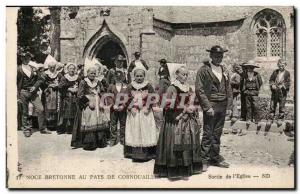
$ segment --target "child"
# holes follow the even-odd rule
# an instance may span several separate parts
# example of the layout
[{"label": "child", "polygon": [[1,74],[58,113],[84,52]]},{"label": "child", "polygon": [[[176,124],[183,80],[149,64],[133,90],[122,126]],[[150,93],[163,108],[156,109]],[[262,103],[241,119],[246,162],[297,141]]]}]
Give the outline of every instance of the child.
[{"label": "child", "polygon": [[246,121],[248,126],[251,124],[249,123],[253,121],[254,118],[255,123],[259,123],[258,122],[260,118],[259,111],[259,101],[258,94],[259,96],[259,91],[262,85],[263,84],[262,79],[259,73],[254,71],[254,68],[258,68],[260,67],[255,64],[255,62],[251,60],[244,64],[243,65],[246,71],[244,77],[242,85],[242,90],[245,96],[246,106]]},{"label": "child", "polygon": [[106,135],[109,128],[109,123],[104,112],[99,105],[100,105],[100,94],[105,93],[103,83],[96,78],[97,74],[97,69],[95,65],[91,67],[87,67],[87,77],[83,79],[80,83],[77,96],[79,100],[79,109],[77,117],[76,125],[74,125],[74,129],[72,135],[72,141],[71,146],[76,147],[83,147],[84,150],[94,150],[98,147],[105,147],[107,142]]},{"label": "child", "polygon": [[129,101],[127,118],[126,122],[125,139],[125,152],[124,150],[125,157],[134,159],[132,161],[147,161],[151,159],[155,158],[157,139],[156,127],[153,113],[152,106],[147,106],[147,99],[149,95],[154,93],[154,89],[151,84],[146,81],[145,82],[146,70],[142,65],[141,67],[137,67],[133,70],[134,80],[128,85],[128,89]]},{"label": "child", "polygon": [[[119,104],[118,99],[120,100],[122,101],[121,96],[117,96],[121,94],[127,95],[127,86],[125,82],[125,76],[124,72],[120,71],[116,71],[116,83],[114,84],[110,84],[108,88],[108,93],[112,93],[114,97],[113,98],[109,98],[110,100],[109,104],[113,106],[111,106],[110,118],[111,122],[110,133],[111,131],[110,140],[110,146],[114,146],[120,142],[124,146],[125,136],[126,119],[127,115],[126,106],[126,102]],[[118,122],[120,122],[120,128],[118,132],[117,126],[118,128]]]},{"label": "child", "polygon": [[[192,103],[193,90],[186,84],[188,73],[186,67],[182,66],[176,71],[177,79],[171,84],[167,90],[167,96],[170,100],[174,96],[176,96],[175,107],[168,106],[164,107],[164,111],[165,121],[164,126],[160,132],[158,143],[157,152],[154,168],[154,174],[158,177],[167,177],[171,179],[176,179],[181,178],[185,179],[195,173],[201,173],[202,169],[201,149],[200,142],[200,126],[197,120],[197,110]],[[185,105],[181,108],[179,102],[183,101]],[[185,99],[181,98],[185,95]]]},{"label": "child", "polygon": [[269,82],[272,94],[271,99],[271,117],[273,117],[274,118],[277,106],[278,103],[279,105],[279,119],[284,119],[285,110],[285,106],[287,95],[288,94],[291,82],[290,79],[290,75],[289,71],[285,70],[286,64],[286,62],[280,59],[277,64],[278,68],[278,69],[273,72],[270,78]]}]

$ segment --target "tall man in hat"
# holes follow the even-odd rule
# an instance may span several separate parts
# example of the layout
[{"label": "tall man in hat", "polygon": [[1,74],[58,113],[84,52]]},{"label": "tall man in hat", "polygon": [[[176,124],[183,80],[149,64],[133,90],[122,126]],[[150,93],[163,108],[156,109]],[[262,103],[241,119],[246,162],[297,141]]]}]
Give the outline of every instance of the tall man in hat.
[{"label": "tall man in hat", "polygon": [[228,72],[222,64],[223,57],[224,53],[228,51],[224,49],[220,46],[216,45],[209,50],[207,50],[210,54],[211,61],[205,61],[203,66],[198,70],[195,85],[195,91],[201,106],[203,110],[203,119],[204,123],[203,130],[203,135],[201,145],[201,149],[203,160],[203,171],[206,171],[210,164],[211,165],[216,166],[228,169],[229,165],[220,154],[220,140],[224,125],[225,119],[226,114],[231,116],[232,108],[232,90],[230,85],[230,81]]},{"label": "tall man in hat", "polygon": [[128,81],[131,82],[131,75],[130,75],[135,67],[140,66],[144,66],[144,67],[147,71],[149,68],[145,61],[142,59],[141,58],[141,53],[139,52],[135,52],[134,54],[135,58],[130,64],[128,68]]},{"label": "tall man in hat", "polygon": [[18,100],[22,107],[21,129],[23,130],[25,137],[30,137],[32,132],[31,133],[31,128],[29,124],[28,117],[28,107],[30,101],[37,112],[39,129],[42,134],[47,134],[51,133],[47,129],[45,123],[44,109],[40,99],[37,92],[44,80],[39,74],[34,73],[32,69],[29,65],[30,61],[32,57],[32,54],[28,52],[23,52],[21,56],[22,65],[18,67],[17,72],[17,82],[18,96]]},{"label": "tall man in hat", "polygon": [[119,54],[115,57],[114,62],[114,68],[110,69],[108,73],[107,74],[107,80],[108,84],[115,84],[116,82],[116,72],[119,71],[124,73],[126,80],[125,78],[124,82],[128,83],[128,79],[126,75],[127,75],[127,69],[126,69],[124,64],[126,60],[125,59],[122,55]]},{"label": "tall man in hat", "polygon": [[160,62],[160,66],[158,71],[159,81],[159,88],[158,93],[161,95],[167,91],[167,89],[170,85],[171,84],[170,79],[170,75],[167,64],[167,60],[165,59],[161,59],[157,62]]}]

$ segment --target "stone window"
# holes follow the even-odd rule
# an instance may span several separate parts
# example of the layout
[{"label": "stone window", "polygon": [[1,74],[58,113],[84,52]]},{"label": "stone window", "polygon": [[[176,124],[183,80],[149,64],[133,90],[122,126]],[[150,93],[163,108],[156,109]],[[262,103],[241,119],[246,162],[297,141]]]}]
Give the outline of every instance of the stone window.
[{"label": "stone window", "polygon": [[285,58],[284,54],[285,50],[285,27],[284,22],[280,14],[270,9],[266,9],[258,13],[255,18],[255,22],[253,27],[254,29],[256,45],[256,55],[258,59],[265,60],[275,60],[280,57]]}]

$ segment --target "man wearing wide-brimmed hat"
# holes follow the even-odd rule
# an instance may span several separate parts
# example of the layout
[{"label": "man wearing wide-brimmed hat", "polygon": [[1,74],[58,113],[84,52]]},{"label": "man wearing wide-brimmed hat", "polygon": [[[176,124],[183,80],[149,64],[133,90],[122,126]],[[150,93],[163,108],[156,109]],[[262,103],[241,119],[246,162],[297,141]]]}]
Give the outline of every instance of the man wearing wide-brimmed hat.
[{"label": "man wearing wide-brimmed hat", "polygon": [[144,67],[147,71],[149,68],[145,61],[142,59],[141,58],[141,53],[139,52],[135,52],[134,54],[135,58],[130,64],[128,68],[128,81],[131,82],[131,75],[130,75],[135,67],[141,66],[145,66]]},{"label": "man wearing wide-brimmed hat", "polygon": [[37,113],[38,117],[38,121],[40,132],[44,134],[50,133],[46,128],[45,124],[44,109],[40,99],[37,92],[44,80],[39,74],[35,74],[32,69],[29,65],[31,58],[33,57],[31,53],[27,52],[22,52],[21,57],[22,65],[18,67],[17,72],[17,80],[18,96],[18,100],[22,107],[22,117],[21,128],[23,131],[25,136],[27,137],[31,136],[31,127],[28,121],[28,106],[30,101],[35,109]]},{"label": "man wearing wide-brimmed hat", "polygon": [[246,119],[247,125],[251,125],[249,124],[254,120],[256,124],[260,120],[259,109],[259,101],[258,94],[259,96],[259,91],[263,83],[260,75],[258,72],[254,71],[255,68],[259,68],[255,61],[251,60],[242,65],[246,71],[243,77],[242,81],[241,90],[243,93],[245,98],[246,110]]},{"label": "man wearing wide-brimmed hat", "polygon": [[161,59],[158,61],[160,64],[160,66],[158,71],[159,81],[159,88],[158,92],[160,95],[166,92],[168,87],[169,87],[171,83],[170,80],[170,75],[167,64],[167,60],[165,59]]},{"label": "man wearing wide-brimmed hat", "polygon": [[206,171],[209,165],[217,166],[224,168],[228,168],[229,164],[225,162],[223,157],[220,154],[220,140],[224,125],[225,119],[226,114],[231,115],[232,109],[232,90],[230,84],[229,74],[225,68],[222,64],[224,53],[229,51],[217,45],[206,51],[210,53],[211,60],[205,61],[203,66],[198,70],[195,85],[195,91],[198,98],[201,106],[203,110],[203,119],[204,123],[203,128],[203,135],[202,139],[201,146],[203,161],[203,171]]}]

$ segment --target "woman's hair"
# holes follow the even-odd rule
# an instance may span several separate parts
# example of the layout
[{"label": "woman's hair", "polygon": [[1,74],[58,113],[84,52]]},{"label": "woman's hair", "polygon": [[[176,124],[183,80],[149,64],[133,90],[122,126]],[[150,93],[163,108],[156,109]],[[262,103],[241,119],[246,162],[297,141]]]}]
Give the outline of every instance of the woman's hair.
[{"label": "woman's hair", "polygon": [[88,73],[93,70],[97,72],[97,68],[95,67],[90,67],[87,69],[87,73]]},{"label": "woman's hair", "polygon": [[75,64],[72,63],[68,65],[67,69],[69,69],[72,65],[75,69],[76,68]]},{"label": "woman's hair", "polygon": [[135,77],[137,71],[142,71],[145,77],[146,75],[146,74],[145,70],[141,69],[136,69],[136,71],[135,69],[133,73]]},{"label": "woman's hair", "polygon": [[175,75],[178,75],[181,69],[182,71],[182,69],[186,70],[188,68],[185,66],[181,66],[175,71]]},{"label": "woman's hair", "polygon": [[49,63],[48,66],[48,67],[52,66],[56,66],[57,65],[56,62],[53,61]]}]

